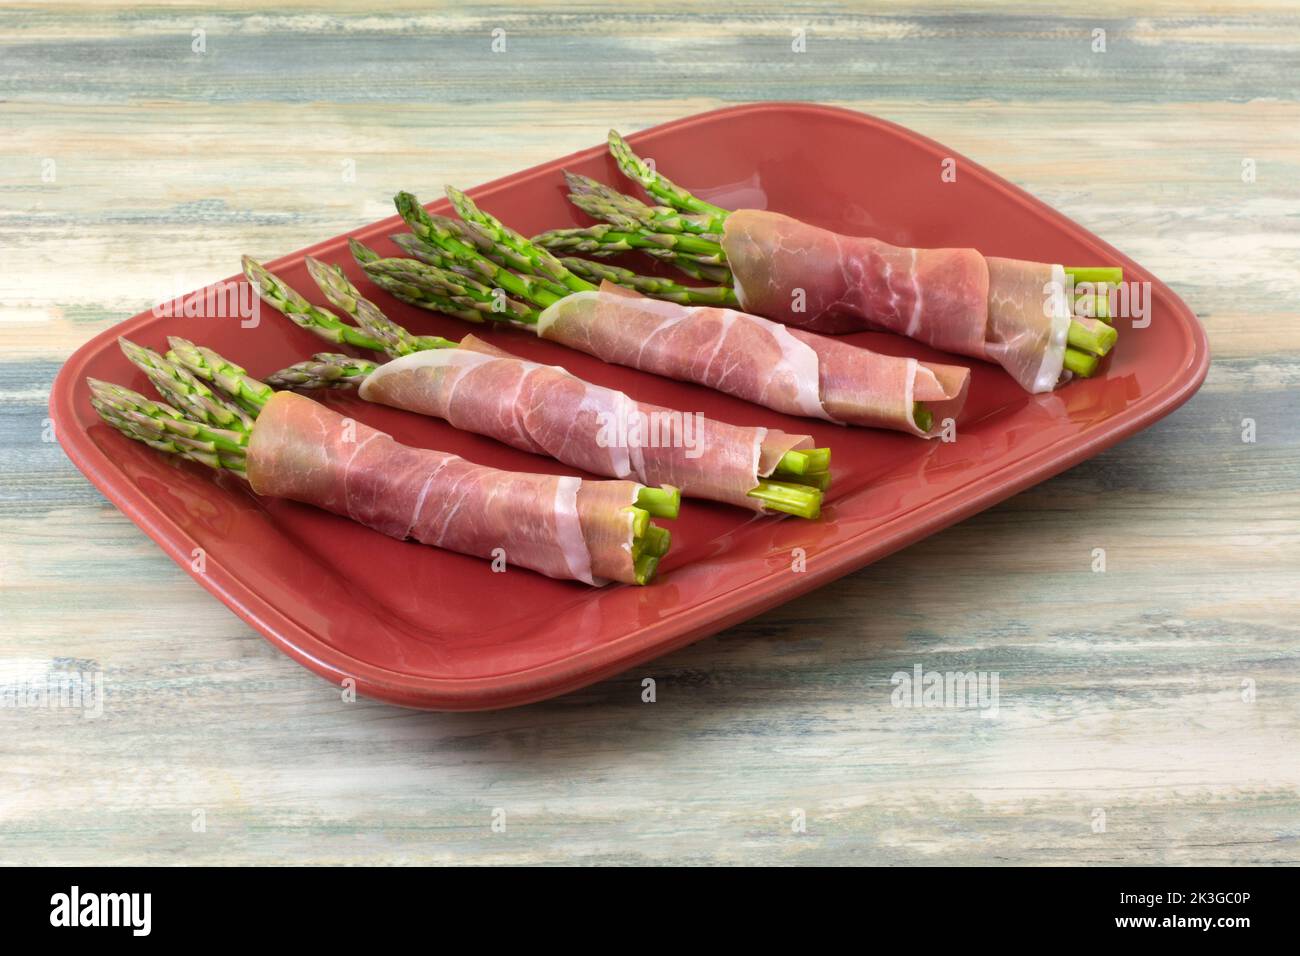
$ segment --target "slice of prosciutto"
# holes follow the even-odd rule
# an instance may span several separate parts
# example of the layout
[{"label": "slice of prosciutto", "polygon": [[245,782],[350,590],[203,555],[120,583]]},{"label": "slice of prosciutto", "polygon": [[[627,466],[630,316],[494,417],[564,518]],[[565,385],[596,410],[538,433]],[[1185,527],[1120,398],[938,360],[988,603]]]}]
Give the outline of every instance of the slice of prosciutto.
[{"label": "slice of prosciutto", "polygon": [[734,276],[737,297],[746,309],[791,326],[830,333],[875,329],[898,333],[947,351],[998,363],[1028,392],[1048,392],[1070,376],[1062,370],[1071,313],[1066,302],[1064,269],[1059,265],[986,257],[973,248],[925,249],[897,247],[873,238],[845,236],[773,212],[745,209],[727,216],[722,244]]},{"label": "slice of prosciutto", "polygon": [[747,494],[774,471],[781,457],[790,450],[813,447],[812,436],[790,434],[770,428],[735,426],[690,413],[639,402],[622,392],[586,382],[562,368],[523,360],[470,335],[456,348],[417,352],[382,365],[363,382],[359,393],[362,399],[444,419],[457,428],[491,437],[516,448],[546,456],[598,475],[635,480],[646,485],[674,485],[686,495],[714,500],[764,513],[766,505]]},{"label": "slice of prosciutto", "polygon": [[[732,309],[687,306],[645,297],[607,282],[598,291],[573,293],[544,310],[536,326],[537,334],[614,363],[710,387],[786,414],[817,418],[837,423],[888,428],[928,438],[937,435],[945,418],[956,418],[966,399],[969,369],[885,355]],[[934,415],[932,425],[926,430],[916,424],[914,404],[922,401]]]},{"label": "slice of prosciutto", "polygon": [[254,492],[310,504],[349,518],[388,535],[488,559],[503,553],[508,564],[526,567],[554,578],[602,584],[612,580],[635,584],[632,553],[634,503],[641,486],[634,481],[585,481],[580,478],[509,472],[475,464],[450,453],[404,446],[387,435],[294,393],[277,392],[257,417],[247,453],[247,475]]}]

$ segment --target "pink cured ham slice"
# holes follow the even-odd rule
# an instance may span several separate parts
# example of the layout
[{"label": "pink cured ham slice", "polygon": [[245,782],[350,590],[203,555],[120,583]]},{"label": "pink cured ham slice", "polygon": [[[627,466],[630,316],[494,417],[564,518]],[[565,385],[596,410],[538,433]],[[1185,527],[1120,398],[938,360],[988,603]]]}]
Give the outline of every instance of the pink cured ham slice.
[{"label": "pink cured ham slice", "polygon": [[519,449],[543,455],[599,475],[634,479],[646,485],[673,485],[689,496],[706,498],[764,512],[765,504],[747,495],[788,450],[812,447],[812,438],[759,427],[741,427],[633,400],[624,393],[585,382],[562,368],[523,360],[470,335],[456,348],[415,353],[383,365],[364,381],[359,392],[363,399],[443,419],[460,429],[488,436]]},{"label": "pink cured ham slice", "polygon": [[[945,419],[956,419],[965,403],[969,382],[969,371],[966,367],[923,362],[912,358],[885,356],[824,336],[792,328],[790,333],[807,344],[818,355],[820,389],[824,405],[834,420],[856,425],[898,429],[931,438],[941,430]],[[932,414],[933,423],[928,431],[921,431],[908,411],[915,402],[923,402]],[[863,382],[870,382],[872,387],[864,387]]]},{"label": "pink cured ham slice", "polygon": [[972,249],[917,249],[897,247],[872,238],[843,236],[777,213],[757,210],[738,210],[727,217],[722,244],[735,277],[737,294],[746,309],[793,326],[835,334],[877,328],[901,333],[949,351],[969,354],[983,342],[981,324],[970,320],[986,313],[988,274],[983,255]]},{"label": "pink cured ham slice", "polygon": [[1019,260],[988,258],[969,248],[922,249],[897,247],[873,238],[843,236],[767,210],[738,210],[727,217],[722,243],[735,278],[737,295],[745,309],[794,327],[833,333],[873,329],[898,333],[946,351],[996,362],[1030,392],[1049,391],[1063,380],[1064,336],[1068,333],[1069,313],[1048,286],[1061,267]]},{"label": "pink cured ham slice", "polygon": [[486,558],[502,548],[507,562],[554,577],[596,584],[611,580],[635,583],[631,550],[633,514],[624,508],[634,502],[640,485],[629,481],[584,481],[578,478],[507,472],[472,463],[452,454],[402,445],[383,432],[350,420],[301,395],[276,392],[258,416],[247,453],[247,475],[255,493],[297,500],[342,515],[390,536]]},{"label": "pink cured ham slice", "polygon": [[[735,310],[687,306],[650,299],[605,282],[598,292],[574,293],[544,311],[536,327],[538,334],[611,362],[707,386],[787,414],[814,417],[845,424],[890,428],[929,438],[941,430],[943,417],[957,417],[966,398],[969,369],[884,355]],[[923,431],[914,421],[914,401],[936,404],[933,426]]]}]

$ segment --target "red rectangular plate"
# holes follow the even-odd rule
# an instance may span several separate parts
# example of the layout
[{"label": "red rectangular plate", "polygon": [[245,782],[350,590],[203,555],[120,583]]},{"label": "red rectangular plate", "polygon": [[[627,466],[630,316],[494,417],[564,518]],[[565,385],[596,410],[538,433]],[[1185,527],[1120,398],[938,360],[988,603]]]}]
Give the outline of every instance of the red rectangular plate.
[{"label": "red rectangular plate", "polygon": [[[447,710],[496,708],[535,701],[578,688],[732,625],[897,550],[1072,466],[1160,419],[1189,398],[1204,380],[1209,360],[1204,331],[1188,307],[1142,267],[1024,192],[943,146],[888,122],[840,109],[798,104],[763,104],[726,109],[667,124],[631,137],[634,146],[682,185],[725,206],[771,208],[846,233],[871,234],[903,246],[975,246],[987,254],[1080,264],[1120,264],[1128,279],[1151,282],[1151,325],[1139,331],[1122,322],[1120,344],[1099,377],[1030,397],[994,366],[946,356],[897,337],[864,332],[848,339],[878,350],[974,365],[971,397],[952,444],[785,417],[727,396],[604,363],[516,330],[474,328],[475,332],[525,357],[565,366],[581,377],[627,391],[635,398],[736,422],[810,433],[833,448],[834,486],[820,522],[757,517],[722,505],[689,501],[674,526],[674,548],[653,586],[594,589],[519,570],[496,574],[481,560],[390,538],[296,502],[256,499],[239,479],[175,461],[121,436],[98,420],[88,402],[87,374],[153,393],[114,344],[119,334],[159,349],[172,334],[211,346],[260,377],[324,348],[321,341],[267,307],[253,329],[235,319],[134,317],[90,341],[70,358],[55,381],[50,406],[62,447],[81,471],[194,578],[286,653],[332,682],[353,678],[360,693],[401,705]],[[471,191],[482,206],[526,234],[585,221],[565,200],[561,168],[625,185],[602,145]],[[452,451],[478,462],[513,470],[564,473],[565,467],[424,418],[333,393],[324,402],[407,443]],[[470,326],[399,303],[364,280],[340,236],[269,264],[304,295],[324,304],[305,271],[304,254],[339,262],[392,317],[414,330],[459,338]],[[398,254],[386,236],[403,229],[396,216],[352,233],[380,250]],[[442,183],[392,183],[435,199]],[[956,182],[943,182],[938,172],[948,156],[957,160]],[[807,557],[795,571],[797,548]]]}]

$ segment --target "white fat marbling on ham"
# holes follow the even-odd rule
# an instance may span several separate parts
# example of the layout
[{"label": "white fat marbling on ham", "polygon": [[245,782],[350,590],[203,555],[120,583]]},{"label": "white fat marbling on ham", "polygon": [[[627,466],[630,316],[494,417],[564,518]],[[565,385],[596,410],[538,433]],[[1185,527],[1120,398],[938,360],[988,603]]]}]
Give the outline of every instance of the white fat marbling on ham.
[{"label": "white fat marbling on ham", "polygon": [[986,347],[989,357],[1000,364],[1025,390],[1035,393],[1050,391],[1060,384],[1071,316],[1065,295],[1065,274],[1062,266],[989,256],[987,261],[990,275],[989,310]]},{"label": "white fat marbling on ham", "polygon": [[[581,479],[574,477],[562,477],[557,481],[553,505],[557,518],[558,540],[572,578],[600,585],[607,583],[607,579],[594,577],[590,552],[584,538],[578,511],[577,498],[582,483]],[[630,536],[627,545],[630,552]]]}]

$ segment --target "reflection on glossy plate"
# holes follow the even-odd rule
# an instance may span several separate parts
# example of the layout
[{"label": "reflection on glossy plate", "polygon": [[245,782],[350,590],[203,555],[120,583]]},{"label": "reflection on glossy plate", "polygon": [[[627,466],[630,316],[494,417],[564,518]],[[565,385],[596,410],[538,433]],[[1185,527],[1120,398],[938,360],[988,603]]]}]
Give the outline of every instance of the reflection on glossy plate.
[{"label": "reflection on glossy plate", "polygon": [[[839,231],[874,235],[898,245],[976,246],[987,254],[1079,263],[1121,264],[1127,279],[1152,282],[1152,323],[1139,331],[1122,322],[1120,344],[1100,377],[1029,397],[995,367],[977,362],[958,441],[948,444],[782,416],[718,393],[615,366],[509,329],[474,330],[499,345],[649,401],[734,421],[813,433],[819,445],[832,444],[835,482],[820,522],[759,518],[719,505],[690,501],[673,527],[674,546],[654,586],[593,589],[520,570],[493,574],[484,561],[388,538],[336,516],[288,501],[258,500],[238,479],[168,459],[102,425],[88,403],[87,374],[152,392],[114,345],[118,334],[159,349],[171,333],[206,343],[261,376],[323,349],[322,342],[266,308],[256,328],[242,328],[239,319],[134,317],[87,343],[65,364],[52,389],[51,410],[62,446],[85,475],[200,583],[289,655],[334,682],[353,677],[360,693],[398,704],[437,709],[482,709],[522,704],[572,690],[729,626],[888,554],[1083,460],[1168,414],[1196,391],[1208,370],[1207,339],[1187,305],[1139,265],[1023,192],[943,146],[887,122],[839,109],[797,104],[767,104],[726,109],[667,124],[632,137],[633,145],[690,190],[723,205],[769,207]],[[525,234],[586,221],[565,200],[561,168],[623,183],[602,145],[472,190],[473,198]],[[498,468],[563,473],[563,466],[423,418],[332,393],[325,402],[408,443],[444,449]],[[417,331],[458,338],[471,327],[397,302],[364,280],[338,237],[269,264],[305,294],[315,292],[302,261],[306,253],[341,264],[394,318]],[[862,333],[847,338],[881,351],[947,361],[950,357],[891,335]],[[396,217],[351,233],[374,247],[398,254],[386,237],[402,228]],[[955,183],[940,182],[940,161],[957,156],[961,173]],[[391,183],[433,199],[443,183]],[[794,548],[806,551],[806,571],[791,571]],[[206,551],[203,574],[191,568],[195,548]]]}]

